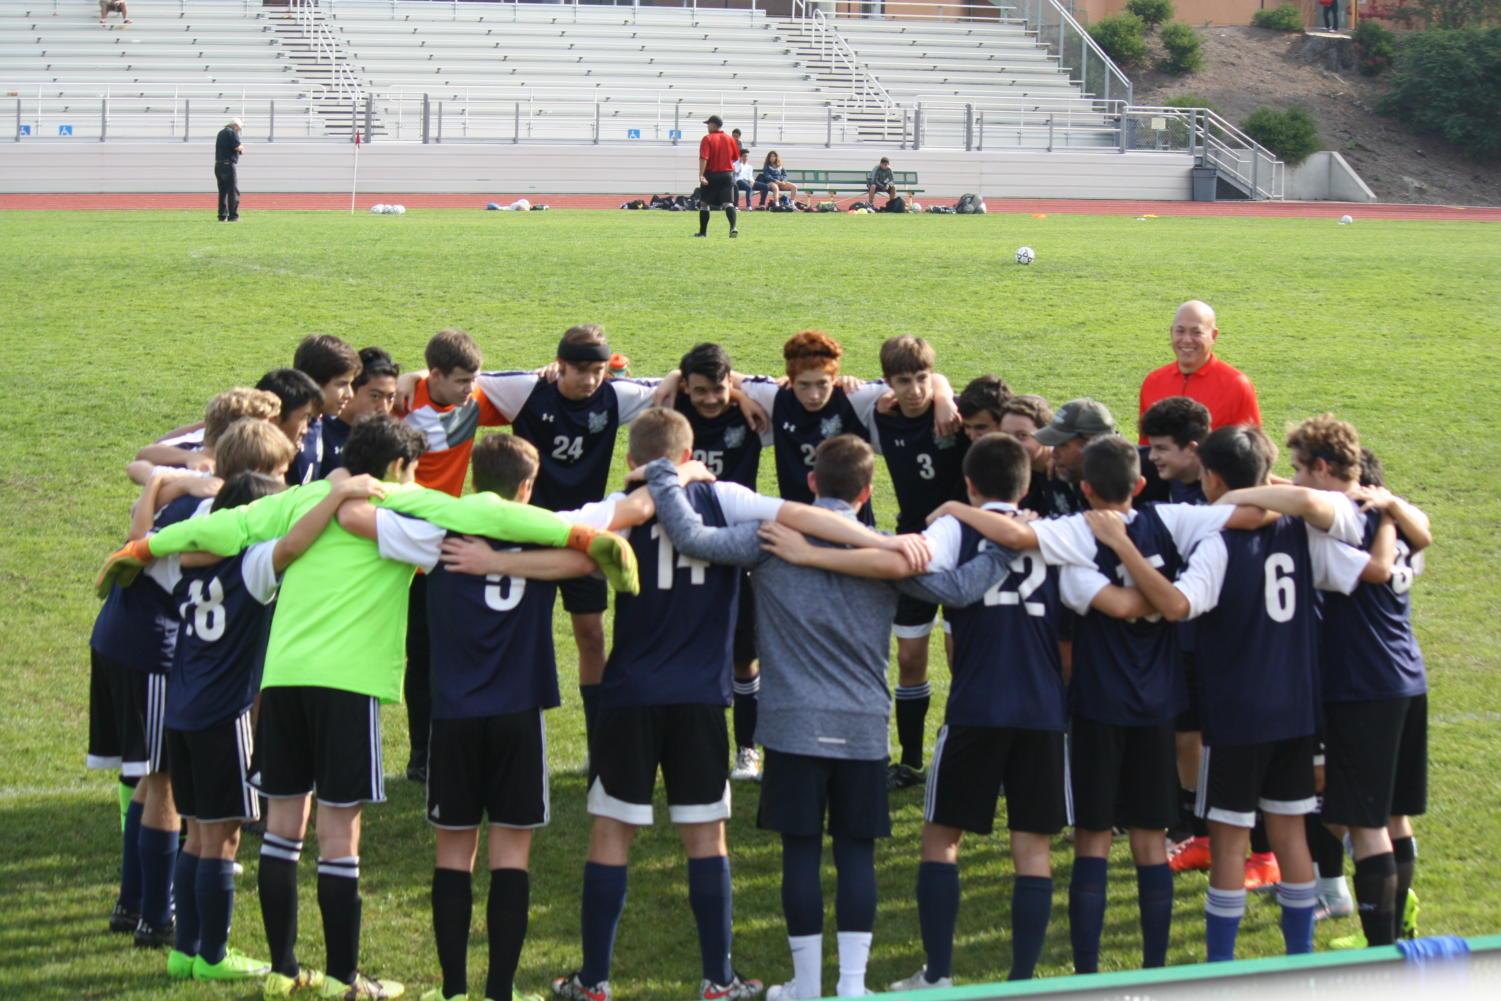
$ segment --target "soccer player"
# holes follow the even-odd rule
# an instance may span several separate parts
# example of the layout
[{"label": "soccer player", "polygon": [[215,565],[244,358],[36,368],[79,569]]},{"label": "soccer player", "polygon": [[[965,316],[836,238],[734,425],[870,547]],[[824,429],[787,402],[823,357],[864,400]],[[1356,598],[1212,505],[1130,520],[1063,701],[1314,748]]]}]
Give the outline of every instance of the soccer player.
[{"label": "soccer player", "polygon": [[710,115],[705,121],[707,132],[700,142],[698,158],[699,191],[700,205],[698,238],[706,237],[712,209],[724,209],[730,227],[729,234],[731,238],[738,236],[735,188],[733,183],[734,165],[740,158],[740,148],[736,139],[722,131],[722,119],[717,115]]},{"label": "soccer player", "polygon": [[335,469],[342,468],[342,451],[354,423],[371,414],[389,415],[392,411],[396,396],[396,385],[400,370],[388,353],[377,347],[367,347],[359,351],[360,371],[351,384],[352,396],[339,413],[325,415],[322,421],[323,457],[321,472],[324,478]]},{"label": "soccer player", "polygon": [[[934,372],[936,357],[931,345],[922,338],[904,335],[885,340],[879,354],[883,378],[895,396],[897,406],[889,412],[878,407],[872,418],[871,441],[876,451],[884,456],[898,502],[897,533],[920,533],[931,510],[964,494],[963,461],[969,439],[955,432],[939,433],[935,428],[936,400],[941,394],[952,402],[946,379]],[[922,783],[926,718],[931,699],[928,677],[929,640],[938,606],[901,594],[894,622],[899,678],[895,693],[895,714],[901,758],[889,768],[888,780],[894,790]]]},{"label": "soccer player", "polygon": [[1273,486],[1233,492],[1228,499],[1304,517],[1330,503],[1337,513],[1330,533],[1349,544],[1374,551],[1381,521],[1358,508],[1361,499],[1396,526],[1397,552],[1390,581],[1365,583],[1349,598],[1330,595],[1324,603],[1321,648],[1322,694],[1325,717],[1325,789],[1322,816],[1326,824],[1348,827],[1355,855],[1355,894],[1364,935],[1369,946],[1389,944],[1396,938],[1398,901],[1407,909],[1416,853],[1407,818],[1424,812],[1426,805],[1427,711],[1426,671],[1410,625],[1410,586],[1418,569],[1412,561],[1433,539],[1424,512],[1384,490],[1360,490],[1360,444],[1355,427],[1326,413],[1303,421],[1287,437],[1295,473],[1293,486]]},{"label": "soccer player", "polygon": [[323,477],[324,450],[321,421],[326,417],[336,417],[353,397],[352,382],[360,374],[361,364],[358,353],[340,338],[325,334],[311,334],[298,343],[292,366],[310,377],[319,388],[319,400],[300,444],[300,451],[289,473],[289,484],[304,484]]},{"label": "soccer player", "polygon": [[[227,947],[234,897],[234,863],[242,823],[259,818],[258,801],[247,783],[252,751],[250,708],[257,686],[271,610],[282,571],[314,542],[346,499],[368,496],[377,487],[369,476],[343,481],[278,540],[261,543],[228,560],[186,558],[172,595],[180,620],[175,659],[167,687],[165,721],[172,790],[180,814],[187,822],[187,837],[175,862],[176,941],[167,958],[167,973],[175,979],[242,980],[265,975],[271,967]],[[233,508],[285,489],[284,481],[255,471],[230,475],[211,503],[212,511]]]},{"label": "soccer player", "polygon": [[[654,382],[609,377],[610,350],[604,330],[596,324],[582,324],[565,331],[556,352],[557,376],[554,381],[530,372],[482,373],[476,383],[490,407],[512,424],[513,432],[536,446],[542,463],[533,502],[548,510],[574,510],[604,497],[618,430],[651,404]],[[587,726],[591,725],[605,658],[603,615],[607,602],[606,588],[596,577],[563,581],[559,586],[565,611],[570,614],[579,658],[579,682]]]},{"label": "soccer player", "polygon": [[1201,467],[1196,453],[1198,446],[1210,432],[1210,413],[1204,405],[1185,396],[1163,398],[1151,406],[1141,417],[1140,429],[1147,442],[1147,458],[1166,487],[1165,499],[1178,503],[1205,503],[1205,494],[1201,484]]},{"label": "soccer player", "polygon": [[[1115,512],[1092,512],[1088,517],[1096,536],[1118,556],[1143,593],[1168,621],[1201,620],[1197,644],[1210,669],[1201,675],[1204,763],[1197,807],[1210,826],[1213,861],[1206,914],[1207,960],[1233,960],[1237,930],[1245,909],[1244,858],[1259,809],[1282,874],[1278,891],[1287,954],[1311,953],[1317,889],[1302,818],[1315,807],[1314,765],[1318,666],[1315,588],[1348,596],[1363,579],[1390,578],[1395,532],[1386,529],[1382,557],[1338,543],[1323,530],[1335,523],[1336,505],[1324,499],[1321,507],[1309,507],[1307,522],[1284,516],[1253,532],[1221,532],[1203,540],[1174,584],[1143,558],[1127,534],[1124,521]],[[1232,426],[1210,433],[1198,447],[1206,496],[1216,501],[1230,490],[1260,486],[1268,473],[1272,450],[1264,435],[1255,427]]]},{"label": "soccer player", "polygon": [[[591,743],[588,809],[593,818],[582,907],[583,961],[580,969],[553,982],[555,994],[576,1001],[610,995],[608,983],[615,933],[624,903],[630,846],[637,828],[652,824],[652,792],[659,767],[666,787],[670,818],[678,828],[688,860],[689,899],[699,928],[703,998],[747,998],[760,994],[760,982],[741,979],[730,964],[731,897],[725,826],[730,811],[724,707],[730,702],[732,640],[742,574],[735,566],[711,565],[675,552],[663,525],[656,521],[629,532],[647,584],[639,597],[617,599],[612,649],[600,689],[598,715]],[[739,484],[716,482],[687,488],[694,514],[720,526],[776,520],[822,535],[865,544],[900,545],[820,510],[757,495]],[[640,415],[630,429],[629,459],[635,468],[660,459],[672,471],[692,455],[692,432],[688,421],[676,412],[654,407]]]},{"label": "soccer player", "polygon": [[157,468],[179,466],[199,471],[212,471],[215,448],[220,438],[232,423],[244,417],[272,421],[279,419],[281,405],[279,399],[273,394],[263,390],[238,387],[218,394],[210,400],[200,425],[175,430],[154,444],[143,447],[137,454],[136,459],[127,465],[127,475],[142,487]]},{"label": "soccer player", "polygon": [[1081,496],[1074,486],[1053,469],[1053,451],[1036,438],[1038,431],[1052,424],[1054,413],[1045,398],[1029,393],[1009,398],[1002,407],[1000,430],[1013,436],[1022,446],[1030,458],[1032,475],[1028,492],[1019,505],[1023,510],[1034,511],[1043,516],[1063,516],[1081,511]]},{"label": "soccer player", "polygon": [[1010,387],[998,376],[987,375],[977,377],[967,384],[956,401],[965,435],[971,441],[1000,430],[1004,403],[1012,397]]},{"label": "soccer player", "polygon": [[[759,606],[758,637],[765,675],[757,737],[766,750],[758,826],[781,834],[783,846],[782,896],[795,972],[792,982],[770,989],[767,1000],[821,997],[822,899],[819,876],[826,813],[838,875],[839,996],[862,996],[876,910],[874,840],[890,835],[886,767],[891,699],[886,686],[891,624],[899,592],[958,607],[974,601],[1004,573],[998,553],[946,573],[887,584],[794,565],[762,552],[756,524],[713,528],[678,482],[677,471],[668,460],[649,466],[648,477],[660,522],[681,559],[749,567]],[[850,521],[869,495],[875,458],[868,444],[850,435],[838,435],[819,445],[810,482],[821,506]]]},{"label": "soccer player", "polygon": [[[298,447],[300,455],[306,450],[311,425],[321,406],[322,392],[317,384],[305,373],[293,368],[269,370],[256,384],[256,388],[274,393],[280,401],[282,410],[276,424],[284,435]],[[300,485],[306,481],[294,477],[305,473],[308,467],[305,462],[303,470],[289,470],[288,485]]]},{"label": "soccer player", "polygon": [[[703,463],[718,479],[756,490],[763,439],[738,403],[730,357],[719,344],[706,343],[696,346],[681,358],[677,372],[664,379],[664,386],[673,381],[678,387],[672,398],[672,407],[686,418],[693,432],[693,458]],[[759,779],[761,769],[760,755],[754,744],[760,671],[756,660],[754,590],[744,578],[740,587],[734,639],[733,726],[736,754],[730,778],[738,781]]]},{"label": "soccer player", "polygon": [[[398,997],[403,988],[359,973],[359,823],[363,804],[385,799],[380,762],[379,703],[399,700],[406,621],[398,612],[410,588],[411,566],[383,559],[374,545],[339,526],[331,526],[286,573],[269,638],[262,684],[262,754],[253,784],[270,799],[259,877],[260,900],[273,965],[264,988],[271,997],[316,987],[352,1000]],[[434,491],[396,486],[382,504],[455,530],[586,550],[619,587],[635,586],[633,557],[619,538],[562,522],[554,516],[484,494],[459,500]],[[144,561],[175,552],[200,550],[229,557],[255,542],[284,535],[294,521],[326,496],[334,484],[322,481],[250,504],[184,522],[111,556],[98,585],[127,580]],[[399,484],[410,484],[423,444],[420,434],[391,418],[370,417],[353,430],[345,451],[346,470],[353,476],[368,473]],[[295,954],[297,899],[296,868],[308,819],[308,795],[315,791],[318,799],[319,903],[323,915],[329,977],[345,988],[325,983],[322,973],[301,967]]]}]

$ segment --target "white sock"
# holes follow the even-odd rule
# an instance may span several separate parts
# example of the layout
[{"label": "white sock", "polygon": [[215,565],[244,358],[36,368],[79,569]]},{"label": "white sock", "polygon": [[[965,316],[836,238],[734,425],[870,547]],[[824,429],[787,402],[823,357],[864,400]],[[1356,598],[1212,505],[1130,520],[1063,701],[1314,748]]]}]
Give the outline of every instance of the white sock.
[{"label": "white sock", "polygon": [[1350,892],[1345,878],[1341,875],[1329,877],[1318,876],[1316,881],[1319,897],[1329,901],[1350,901]]},{"label": "white sock", "polygon": [[796,999],[817,999],[823,996],[821,981],[822,947],[823,935],[819,933],[805,936],[789,936],[788,940],[792,956],[794,973],[791,992]]},{"label": "white sock", "polygon": [[865,979],[872,939],[872,932],[849,932],[841,931],[837,933],[839,967],[838,997],[858,997],[866,994]]}]

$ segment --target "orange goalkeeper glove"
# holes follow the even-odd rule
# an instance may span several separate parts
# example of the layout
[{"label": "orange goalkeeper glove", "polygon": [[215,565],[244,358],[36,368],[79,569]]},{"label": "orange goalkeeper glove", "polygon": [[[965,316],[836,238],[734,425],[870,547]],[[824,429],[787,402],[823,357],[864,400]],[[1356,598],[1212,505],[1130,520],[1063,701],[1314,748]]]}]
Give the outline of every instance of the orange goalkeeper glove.
[{"label": "orange goalkeeper glove", "polygon": [[640,594],[638,567],[634,552],[624,538],[614,533],[575,525],[570,528],[566,547],[585,553],[596,563],[614,590],[632,595]]},{"label": "orange goalkeeper glove", "polygon": [[113,584],[117,584],[121,587],[127,587],[132,584],[143,568],[155,559],[149,547],[148,540],[140,539],[127,544],[107,558],[96,579],[95,585],[96,595],[102,599],[107,597]]}]

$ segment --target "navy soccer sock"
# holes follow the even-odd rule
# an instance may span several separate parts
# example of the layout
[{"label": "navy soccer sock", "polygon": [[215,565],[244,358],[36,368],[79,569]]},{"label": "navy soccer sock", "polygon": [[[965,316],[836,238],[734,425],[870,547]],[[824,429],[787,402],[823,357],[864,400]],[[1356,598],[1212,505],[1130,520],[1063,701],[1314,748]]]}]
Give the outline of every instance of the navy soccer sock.
[{"label": "navy soccer sock", "polygon": [[1050,877],[1017,876],[1014,881],[1012,900],[1013,954],[1009,980],[1031,979],[1044,944],[1051,913],[1053,882]]},{"label": "navy soccer sock", "polygon": [[627,867],[586,862],[582,900],[582,930],[583,960],[580,972],[581,981],[590,986],[609,980],[615,938],[627,894]]},{"label": "navy soccer sock", "polygon": [[1173,902],[1172,872],[1167,863],[1137,867],[1138,899],[1143,941],[1143,968],[1164,967],[1169,941]]},{"label": "navy soccer sock", "polygon": [[926,958],[925,971],[929,983],[952,975],[952,961],[953,943],[960,899],[960,882],[957,864],[922,860],[919,865],[916,891],[917,907],[923,944]]},{"label": "navy soccer sock", "polygon": [[173,876],[180,839],[179,830],[162,831],[142,825],[139,838],[142,881],[141,915],[143,921],[155,928],[165,928],[173,919],[172,904]]},{"label": "navy soccer sock", "polygon": [[876,913],[876,887],[873,839],[858,839],[835,836],[833,840],[833,855],[836,867],[836,921],[839,932],[872,932]]},{"label": "navy soccer sock", "polygon": [[782,839],[782,872],[781,895],[788,935],[793,938],[821,934],[823,930],[823,902],[820,878],[822,851],[822,840],[820,836],[796,836],[783,834]]},{"label": "navy soccer sock", "polygon": [[143,803],[132,801],[126,808],[122,838],[121,875],[118,905],[127,912],[138,913],[141,909],[142,887],[142,874],[140,856],[140,838]]},{"label": "navy soccer sock", "polygon": [[758,675],[748,680],[736,679],[733,684],[733,725],[735,741],[738,748],[754,747],[754,737],[758,713],[758,695],[760,687],[760,679]]},{"label": "navy soccer sock", "polygon": [[1246,892],[1243,888],[1234,890],[1219,890],[1211,887],[1208,892],[1206,907],[1206,962],[1233,961],[1238,928],[1245,911]]},{"label": "navy soccer sock", "polygon": [[1098,970],[1098,955],[1106,905],[1108,859],[1082,856],[1075,859],[1070,883],[1069,900],[1070,932],[1076,973],[1092,973]]},{"label": "navy soccer sock", "polygon": [[1314,879],[1303,883],[1281,882],[1277,888],[1278,899],[1282,909],[1281,924],[1287,955],[1312,953],[1313,949],[1314,912],[1318,901],[1317,884]]},{"label": "navy soccer sock", "polygon": [[690,904],[698,929],[703,979],[717,985],[728,985],[732,978],[730,958],[732,917],[732,892],[729,862],[726,856],[688,859],[688,887]]},{"label": "navy soccer sock", "polygon": [[[231,926],[235,894],[234,862],[228,859],[204,858],[199,861],[192,893],[196,899],[200,928],[200,955],[206,963],[217,964],[223,960],[227,952],[227,941]],[[186,893],[184,885],[179,882],[179,893]]]},{"label": "navy soccer sock", "polygon": [[174,868],[173,883],[175,891],[174,907],[176,923],[174,949],[189,956],[197,956],[200,950],[200,919],[196,896],[196,880],[200,859],[184,850],[178,853]]}]

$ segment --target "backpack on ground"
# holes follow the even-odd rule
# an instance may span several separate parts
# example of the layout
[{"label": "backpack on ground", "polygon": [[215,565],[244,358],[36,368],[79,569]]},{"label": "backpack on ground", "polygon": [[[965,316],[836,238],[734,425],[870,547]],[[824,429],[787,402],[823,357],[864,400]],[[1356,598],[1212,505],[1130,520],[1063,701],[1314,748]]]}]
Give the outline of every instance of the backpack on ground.
[{"label": "backpack on ground", "polygon": [[958,214],[980,214],[980,198],[974,194],[962,194],[954,206],[954,212]]},{"label": "backpack on ground", "polygon": [[905,213],[908,209],[906,200],[901,196],[897,196],[889,199],[883,211],[895,213]]},{"label": "backpack on ground", "polygon": [[934,205],[928,205],[925,211],[930,214],[954,214],[955,210],[952,206]]}]

